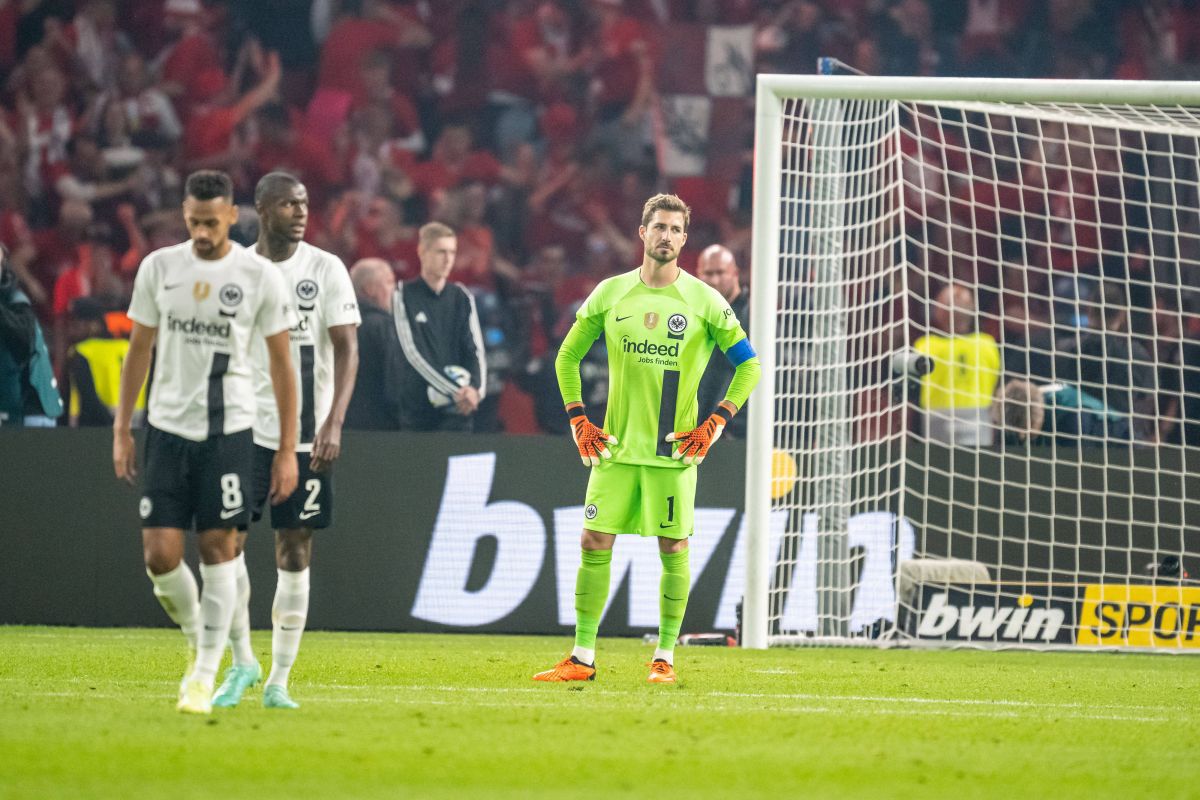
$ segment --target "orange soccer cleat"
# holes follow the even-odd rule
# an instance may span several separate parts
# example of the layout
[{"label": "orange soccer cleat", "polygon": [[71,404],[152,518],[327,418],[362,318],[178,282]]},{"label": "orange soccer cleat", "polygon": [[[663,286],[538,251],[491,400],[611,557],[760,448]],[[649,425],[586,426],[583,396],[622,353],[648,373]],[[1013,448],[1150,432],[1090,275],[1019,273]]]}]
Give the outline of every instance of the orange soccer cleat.
[{"label": "orange soccer cleat", "polygon": [[671,664],[662,659],[656,659],[650,664],[651,670],[648,678],[648,682],[655,683],[676,683],[676,675]]},{"label": "orange soccer cleat", "polygon": [[596,672],[595,667],[584,664],[573,656],[569,656],[558,663],[551,669],[533,675],[533,680],[538,681],[558,682],[594,680]]}]

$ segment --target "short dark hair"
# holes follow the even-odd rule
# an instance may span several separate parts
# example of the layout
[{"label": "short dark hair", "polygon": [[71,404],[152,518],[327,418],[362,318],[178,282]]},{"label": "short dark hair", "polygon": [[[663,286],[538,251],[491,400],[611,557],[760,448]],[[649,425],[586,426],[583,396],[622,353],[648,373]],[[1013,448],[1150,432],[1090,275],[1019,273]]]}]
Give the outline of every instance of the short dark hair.
[{"label": "short dark hair", "polygon": [[683,214],[684,220],[684,231],[687,232],[690,224],[690,207],[677,196],[672,194],[657,194],[647,200],[643,209],[641,224],[644,227],[648,225],[651,218],[656,211],[678,212]]},{"label": "short dark hair", "polygon": [[288,173],[280,171],[275,171],[266,174],[258,182],[255,189],[254,202],[256,207],[260,206],[285,191],[301,183],[299,179]]},{"label": "short dark hair", "polygon": [[185,189],[186,195],[200,201],[205,201],[223,198],[232,203],[234,195],[232,181],[228,174],[214,170],[199,170],[188,176]]}]

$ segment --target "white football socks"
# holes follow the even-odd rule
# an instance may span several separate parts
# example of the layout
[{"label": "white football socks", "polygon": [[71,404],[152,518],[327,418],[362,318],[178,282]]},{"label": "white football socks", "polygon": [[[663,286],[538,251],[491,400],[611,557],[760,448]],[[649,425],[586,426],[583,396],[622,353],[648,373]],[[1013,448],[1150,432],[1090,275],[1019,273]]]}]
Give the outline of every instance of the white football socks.
[{"label": "white football socks", "polygon": [[656,648],[652,660],[662,660],[673,666],[673,650],[665,650],[661,648]]},{"label": "white football socks", "polygon": [[309,602],[310,570],[306,568],[298,572],[278,570],[278,581],[272,609],[272,665],[266,684],[286,687],[290,671],[297,655],[301,638],[305,627]]},{"label": "white football socks", "polygon": [[579,661],[590,666],[594,666],[595,662],[595,650],[592,648],[584,648],[579,646],[575,646],[572,651],[572,655]]},{"label": "white football socks", "polygon": [[243,552],[235,558],[236,570],[236,584],[237,590],[235,606],[230,627],[229,637],[234,665],[247,665],[257,662],[250,640],[249,602],[251,593],[250,583]]},{"label": "white football socks", "polygon": [[179,625],[192,650],[196,649],[200,610],[199,591],[194,575],[186,563],[182,561],[175,569],[157,576],[147,568],[147,574],[152,582],[154,594],[170,618]]},{"label": "white football socks", "polygon": [[200,601],[201,628],[199,635],[196,661],[192,677],[208,686],[212,685],[228,639],[231,621],[237,596],[237,566],[235,560],[218,564],[201,564],[200,569],[203,586]]}]

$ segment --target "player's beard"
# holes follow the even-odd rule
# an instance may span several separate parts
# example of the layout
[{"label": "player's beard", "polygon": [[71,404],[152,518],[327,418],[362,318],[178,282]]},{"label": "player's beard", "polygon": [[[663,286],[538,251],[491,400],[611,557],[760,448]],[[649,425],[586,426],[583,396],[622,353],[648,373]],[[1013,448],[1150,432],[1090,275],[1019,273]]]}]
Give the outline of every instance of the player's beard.
[{"label": "player's beard", "polygon": [[678,254],[674,248],[662,249],[658,246],[647,248],[646,254],[654,261],[664,264],[668,263],[676,259]]}]

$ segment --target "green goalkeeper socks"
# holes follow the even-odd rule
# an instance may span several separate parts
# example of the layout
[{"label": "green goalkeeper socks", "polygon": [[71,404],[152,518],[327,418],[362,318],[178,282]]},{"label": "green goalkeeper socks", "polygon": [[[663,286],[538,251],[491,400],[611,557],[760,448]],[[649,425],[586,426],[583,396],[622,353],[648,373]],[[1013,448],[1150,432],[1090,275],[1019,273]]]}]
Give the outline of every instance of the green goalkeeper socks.
[{"label": "green goalkeeper socks", "polygon": [[660,553],[663,570],[660,582],[660,616],[659,649],[665,651],[673,651],[685,613],[690,586],[689,550],[685,549],[676,553]]},{"label": "green goalkeeper socks", "polygon": [[608,597],[612,554],[612,550],[582,550],[581,564],[578,572],[575,593],[576,627],[575,646],[594,651],[599,623]]}]

